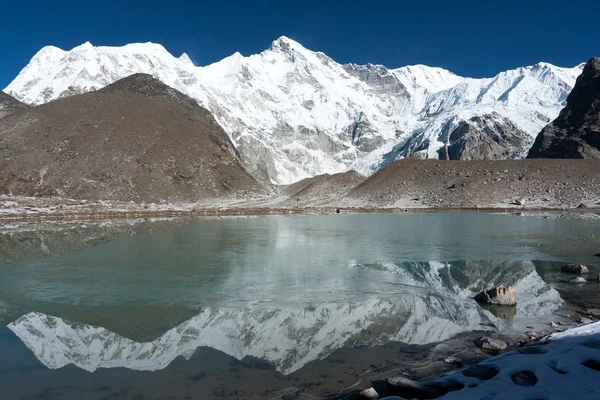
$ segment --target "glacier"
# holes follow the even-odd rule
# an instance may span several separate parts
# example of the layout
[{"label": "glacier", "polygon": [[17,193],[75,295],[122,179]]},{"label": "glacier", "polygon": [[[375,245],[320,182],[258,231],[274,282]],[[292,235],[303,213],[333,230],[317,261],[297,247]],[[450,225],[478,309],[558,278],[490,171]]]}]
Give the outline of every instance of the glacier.
[{"label": "glacier", "polygon": [[281,37],[259,54],[244,57],[239,52],[209,66],[196,66],[185,53],[176,58],[158,43],[136,43],[119,47],[93,46],[89,41],[68,51],[51,46],[42,48],[4,91],[25,103],[36,105],[64,97],[96,90],[134,73],[148,73],[193,98],[212,113],[230,137],[250,172],[259,178],[278,184],[289,184],[302,179],[326,173],[332,174],[354,169],[368,176],[396,159],[415,155],[428,158],[438,158],[440,149],[446,145],[453,130],[478,116],[493,130],[502,130],[507,124],[523,138],[521,148],[511,153],[511,157],[519,157],[526,153],[535,136],[547,123],[557,117],[582,70],[583,64],[570,68],[561,68],[544,62],[499,73],[496,77],[478,79],[459,76],[444,69],[420,65],[389,69],[381,65],[339,64],[324,53],[309,50],[290,38]]}]

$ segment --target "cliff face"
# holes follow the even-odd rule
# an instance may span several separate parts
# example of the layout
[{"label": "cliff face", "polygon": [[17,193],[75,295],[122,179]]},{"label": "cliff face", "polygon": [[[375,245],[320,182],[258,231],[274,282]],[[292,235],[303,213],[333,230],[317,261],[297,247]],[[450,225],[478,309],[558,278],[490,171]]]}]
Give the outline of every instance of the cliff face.
[{"label": "cliff face", "polygon": [[541,131],[529,152],[528,158],[600,158],[600,58],[593,57],[589,60],[567,99],[567,105],[561,112],[559,117]]}]

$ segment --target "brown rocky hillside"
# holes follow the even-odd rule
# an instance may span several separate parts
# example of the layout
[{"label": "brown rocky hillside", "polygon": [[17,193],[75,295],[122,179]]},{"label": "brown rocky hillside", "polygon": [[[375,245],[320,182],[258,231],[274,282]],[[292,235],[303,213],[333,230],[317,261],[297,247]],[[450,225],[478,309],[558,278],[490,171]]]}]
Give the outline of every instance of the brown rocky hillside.
[{"label": "brown rocky hillside", "polygon": [[61,99],[10,115],[0,120],[0,194],[36,196],[56,196],[90,200],[104,199],[143,202],[192,202],[220,198],[249,198],[263,190],[242,166],[237,152],[226,134],[207,110],[201,107],[192,99],[162,83],[149,75],[137,74],[121,80],[98,91]]}]

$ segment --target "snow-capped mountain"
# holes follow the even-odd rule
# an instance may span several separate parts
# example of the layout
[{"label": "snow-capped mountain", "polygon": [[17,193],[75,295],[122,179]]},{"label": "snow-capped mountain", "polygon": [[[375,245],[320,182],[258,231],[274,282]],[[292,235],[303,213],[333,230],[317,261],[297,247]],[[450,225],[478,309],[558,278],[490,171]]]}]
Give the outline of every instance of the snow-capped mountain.
[{"label": "snow-capped mountain", "polygon": [[485,135],[507,136],[502,130],[506,120],[518,128],[523,151],[502,151],[494,157],[525,153],[537,133],[559,113],[582,67],[562,68],[544,63],[503,72],[492,78],[476,79],[460,77],[446,70],[421,65],[390,69],[380,65],[339,64],[323,53],[310,51],[289,38],[281,37],[262,53],[245,57],[238,53],[206,67],[196,67],[185,53],[177,59],[162,46],[150,43],[128,45],[121,47],[94,47],[89,42],[68,51],[49,46],[40,50],[5,91],[25,103],[38,104],[62,97],[97,89],[134,73],[150,73],[167,84],[189,95],[211,111],[235,144],[248,168],[257,176],[282,184],[324,173],[335,173],[350,169],[369,174],[397,158],[417,153],[429,157],[439,157],[439,151],[450,139],[455,128],[472,118],[484,116],[491,121]]},{"label": "snow-capped mountain", "polygon": [[[354,303],[327,303],[304,307],[264,307],[256,305],[239,308],[206,308],[194,317],[169,330],[152,342],[137,342],[103,328],[69,321],[37,312],[27,313],[8,326],[46,367],[54,369],[73,364],[88,371],[104,368],[122,367],[137,370],[157,370],[165,368],[179,355],[189,359],[198,347],[208,346],[240,360],[249,355],[272,363],[278,371],[288,375],[314,360],[323,359],[343,346],[364,345],[374,346],[396,341],[411,344],[425,344],[443,341],[461,333],[480,330],[483,323],[493,322],[499,329],[524,328],[531,318],[538,319],[555,311],[563,302],[557,291],[551,288],[539,277],[532,262],[489,262],[487,266],[475,262],[458,265],[437,262],[384,265],[356,266],[362,268],[376,268],[383,273],[402,274],[406,279],[406,285],[415,289],[405,295],[370,298]],[[482,309],[473,301],[472,295],[488,285],[497,285],[502,283],[514,285],[518,293],[517,321],[503,320]]]}]

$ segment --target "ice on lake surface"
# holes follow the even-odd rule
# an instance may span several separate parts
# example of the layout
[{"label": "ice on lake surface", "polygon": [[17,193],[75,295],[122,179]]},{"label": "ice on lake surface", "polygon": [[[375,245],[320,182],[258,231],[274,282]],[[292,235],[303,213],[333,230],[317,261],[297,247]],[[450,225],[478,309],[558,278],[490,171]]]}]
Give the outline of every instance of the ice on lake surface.
[{"label": "ice on lake surface", "polygon": [[[273,397],[273,391],[286,389],[290,383],[311,394],[346,388],[369,365],[385,358],[382,350],[400,352],[418,345],[427,351],[440,342],[488,327],[509,334],[546,321],[565,304],[560,294],[564,279],[557,271],[564,262],[585,262],[595,275],[599,260],[585,254],[560,253],[566,240],[583,247],[599,230],[599,221],[528,217],[479,213],[425,213],[419,214],[328,215],[92,224],[61,224],[6,228],[0,236],[0,335],[0,387],[16,399],[41,394],[48,398],[75,398],[130,397],[137,393],[149,396],[149,390],[163,390],[163,397],[186,398],[204,390],[223,389],[224,398]],[[472,298],[478,291],[501,284],[517,287],[519,303],[513,310],[482,309]]]}]

